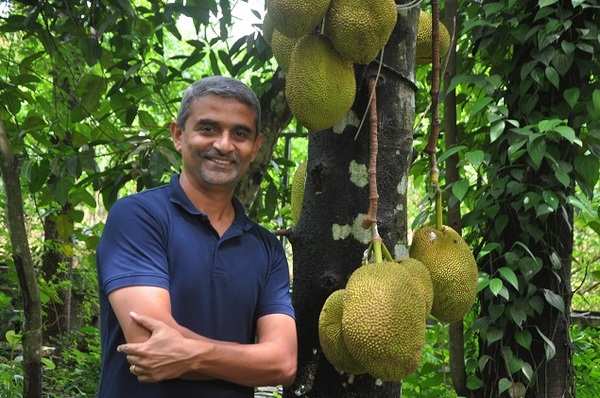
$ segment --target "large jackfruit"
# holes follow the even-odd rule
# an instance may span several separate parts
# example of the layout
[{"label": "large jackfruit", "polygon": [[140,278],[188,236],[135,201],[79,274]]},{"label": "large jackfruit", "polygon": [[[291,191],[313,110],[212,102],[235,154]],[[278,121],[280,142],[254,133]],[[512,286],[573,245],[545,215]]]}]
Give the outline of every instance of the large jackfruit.
[{"label": "large jackfruit", "polygon": [[366,64],[372,61],[380,50],[385,46],[394,28],[397,18],[396,3],[392,0],[332,0],[331,4],[326,16],[325,30],[335,49],[345,58],[360,64]]},{"label": "large jackfruit", "polygon": [[275,29],[272,34],[272,38],[271,45],[273,54],[277,62],[284,72],[287,72],[288,67],[291,54],[298,39],[294,38],[290,38]]},{"label": "large jackfruit", "polygon": [[426,301],[420,288],[421,282],[402,265],[394,262],[385,262],[381,264],[373,264],[362,266],[353,272],[346,286],[344,297],[344,306],[342,320],[342,329],[344,341],[350,353],[372,376],[387,381],[399,381],[416,370],[420,361],[421,350],[425,342],[426,324]]},{"label": "large jackfruit", "polygon": [[290,38],[298,38],[313,31],[316,26],[321,22],[330,4],[330,0],[270,0],[268,6],[275,28]]},{"label": "large jackfruit", "polygon": [[[419,17],[416,45],[416,65],[432,64],[432,15],[422,10]],[[440,58],[444,57],[448,51],[450,44],[450,35],[447,29],[443,23],[440,23],[439,40],[440,38]]]},{"label": "large jackfruit", "polygon": [[337,54],[326,37],[319,35],[308,35],[301,38],[296,44],[291,56],[287,74],[285,91],[288,104],[292,112],[301,123],[311,131],[322,130],[334,126],[350,109],[354,101],[356,90],[356,85],[353,67],[351,62],[344,60]]},{"label": "large jackfruit", "polygon": [[305,161],[299,165],[294,174],[292,179],[291,188],[291,214],[294,224],[297,224],[299,220],[302,208],[304,195],[305,185],[307,166],[307,162]]},{"label": "large jackfruit", "polygon": [[432,225],[421,228],[414,233],[410,251],[410,256],[420,261],[429,269],[433,285],[434,297],[431,314],[441,321],[450,322],[461,320],[474,304],[476,297],[478,270],[474,257],[469,247],[459,234],[450,227],[444,225],[441,231],[436,229]]},{"label": "large jackfruit", "polygon": [[344,372],[352,374],[362,374],[367,372],[351,355],[348,351],[342,337],[342,323],[344,290],[341,289],[334,292],[328,297],[323,306],[319,318],[319,339],[323,352],[330,363],[337,369]]}]

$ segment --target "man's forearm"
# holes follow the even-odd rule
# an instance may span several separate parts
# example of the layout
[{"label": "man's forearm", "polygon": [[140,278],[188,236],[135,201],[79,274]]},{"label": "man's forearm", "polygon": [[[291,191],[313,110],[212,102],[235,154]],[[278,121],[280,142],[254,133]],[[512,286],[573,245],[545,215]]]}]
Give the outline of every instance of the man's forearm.
[{"label": "man's forearm", "polygon": [[282,344],[271,342],[251,344],[234,344],[212,340],[208,343],[200,339],[187,339],[186,344],[191,354],[189,366],[190,372],[186,373],[186,377],[214,378],[226,380],[237,384],[253,386],[287,384],[291,383],[295,377],[296,363],[295,354],[283,352],[280,348]]}]

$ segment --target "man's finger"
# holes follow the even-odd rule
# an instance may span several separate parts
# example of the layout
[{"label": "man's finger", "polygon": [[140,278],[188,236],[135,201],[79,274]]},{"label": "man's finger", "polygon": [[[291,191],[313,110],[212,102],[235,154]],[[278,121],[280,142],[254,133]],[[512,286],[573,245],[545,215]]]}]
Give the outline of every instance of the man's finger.
[{"label": "man's finger", "polygon": [[138,314],[132,311],[129,314],[132,319],[141,326],[148,330],[152,332],[163,325],[164,323],[153,318],[144,315]]},{"label": "man's finger", "polygon": [[127,357],[127,361],[131,364],[140,364],[142,361],[142,357],[138,355],[132,354],[128,354]]},{"label": "man's finger", "polygon": [[130,355],[137,355],[141,353],[141,347],[144,343],[130,343],[128,344],[124,344],[120,345],[117,347],[117,351],[120,352]]}]

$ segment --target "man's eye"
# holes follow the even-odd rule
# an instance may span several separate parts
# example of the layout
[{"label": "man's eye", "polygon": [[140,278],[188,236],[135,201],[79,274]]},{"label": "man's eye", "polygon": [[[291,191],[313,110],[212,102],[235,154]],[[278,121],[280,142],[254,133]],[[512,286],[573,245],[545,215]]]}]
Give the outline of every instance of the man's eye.
[{"label": "man's eye", "polygon": [[202,125],[198,127],[198,131],[199,131],[203,133],[209,133],[214,131],[214,127],[209,125]]},{"label": "man's eye", "polygon": [[235,133],[237,137],[241,138],[245,138],[249,137],[250,133],[246,130],[236,130]]}]

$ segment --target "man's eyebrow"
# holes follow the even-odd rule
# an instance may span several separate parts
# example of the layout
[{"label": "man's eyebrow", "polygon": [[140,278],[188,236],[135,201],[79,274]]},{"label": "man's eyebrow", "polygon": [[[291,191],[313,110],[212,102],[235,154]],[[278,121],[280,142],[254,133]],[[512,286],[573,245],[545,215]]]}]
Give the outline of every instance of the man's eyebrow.
[{"label": "man's eyebrow", "polygon": [[203,119],[199,119],[194,122],[194,126],[196,126],[200,124],[216,125],[218,124],[216,120],[205,118],[201,118]]}]

